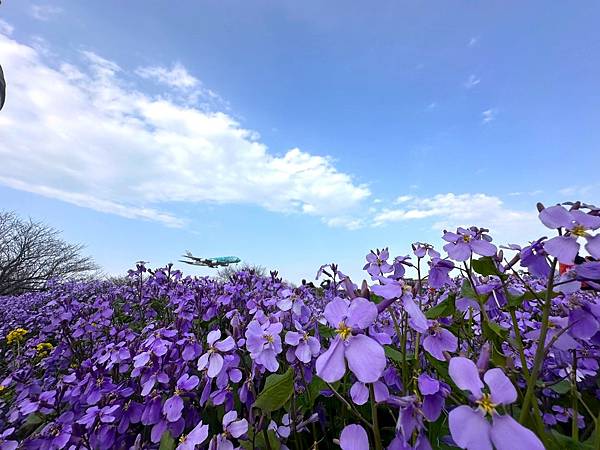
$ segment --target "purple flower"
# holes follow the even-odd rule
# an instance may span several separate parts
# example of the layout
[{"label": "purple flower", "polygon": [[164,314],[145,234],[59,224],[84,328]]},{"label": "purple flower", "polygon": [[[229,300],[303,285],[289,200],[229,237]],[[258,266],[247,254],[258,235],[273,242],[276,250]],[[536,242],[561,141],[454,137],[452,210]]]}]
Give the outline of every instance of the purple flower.
[{"label": "purple flower", "polygon": [[422,412],[426,419],[432,422],[436,421],[440,415],[445,402],[445,398],[449,395],[450,389],[448,385],[424,373],[422,373],[418,378],[418,387],[423,397],[422,406]]},{"label": "purple flower", "polygon": [[230,336],[220,341],[217,340],[221,337],[221,330],[215,330],[208,333],[207,340],[209,347],[208,351],[199,358],[197,368],[202,371],[208,365],[207,375],[211,378],[216,377],[222,369],[224,360],[221,354],[230,351],[235,347],[235,340]]},{"label": "purple flower", "polygon": [[222,420],[223,426],[223,433],[220,434],[214,437],[209,447],[209,450],[233,450],[234,446],[228,437],[238,438],[243,435],[248,431],[248,423],[246,419],[237,420],[237,411],[233,410],[225,414]]},{"label": "purple flower", "polygon": [[13,440],[6,440],[7,437],[11,435],[14,431],[14,427],[12,427],[7,429],[0,434],[0,450],[14,450],[18,447],[18,442]]},{"label": "purple flower", "polygon": [[279,335],[283,329],[283,325],[280,322],[272,323],[268,321],[262,324],[258,320],[254,320],[249,323],[245,334],[246,338],[246,346],[252,359],[263,366],[271,372],[276,372],[279,367],[279,363],[276,358],[277,354],[281,353],[282,349],[281,339]]},{"label": "purple flower", "polygon": [[183,374],[177,381],[175,392],[173,396],[166,400],[163,409],[163,413],[168,422],[174,422],[180,419],[184,404],[183,400],[181,396],[184,392],[193,390],[199,383],[199,378],[194,375],[190,377],[188,374]]},{"label": "purple flower", "polygon": [[342,430],[339,441],[339,444],[342,450],[369,450],[369,445],[368,436],[365,430],[361,425],[356,424],[352,424],[347,426]]},{"label": "purple flower", "polygon": [[457,349],[458,339],[452,332],[441,327],[438,321],[430,320],[428,333],[423,342],[423,348],[435,358],[441,361],[445,361],[444,352],[453,352]]},{"label": "purple flower", "polygon": [[392,271],[392,266],[386,261],[389,257],[389,252],[387,248],[381,250],[377,249],[376,252],[372,251],[366,256],[367,264],[362,268],[365,270],[372,276],[378,276],[385,273]]},{"label": "purple flower", "polygon": [[542,244],[543,238],[534,242],[520,250],[520,262],[521,266],[526,267],[532,275],[539,277],[546,278],[550,275],[550,267],[546,258],[546,253]]},{"label": "purple flower", "polygon": [[[313,357],[318,355],[321,347],[318,339],[308,334],[296,320],[294,323],[297,331],[288,331],[285,336],[285,343],[293,347],[289,351],[293,351],[293,355],[299,360],[304,363],[309,363]],[[287,358],[289,362],[293,362],[293,358]]]},{"label": "purple flower", "polygon": [[[509,415],[499,415],[496,410],[497,405],[508,405],[517,400],[517,393],[515,387],[501,369],[497,368],[490,369],[485,373],[483,378],[490,392],[483,392],[484,385],[481,380],[475,363],[465,357],[455,357],[450,360],[449,367],[449,375],[460,389],[470,391],[478,408],[474,409],[469,406],[464,405],[454,408],[449,415],[449,427],[454,442],[460,447],[466,449],[491,449],[491,442],[499,450],[543,450],[544,446],[534,433],[521,425]],[[487,414],[492,417],[492,424],[486,418]]]},{"label": "purple flower", "polygon": [[555,237],[547,241],[543,244],[546,252],[555,257],[563,264],[573,264],[580,247],[580,244],[576,241],[580,237],[584,237],[587,241],[585,245],[586,250],[595,258],[600,258],[600,234],[593,236],[588,232],[600,228],[600,217],[591,215],[579,210],[575,210],[569,211],[560,205],[556,205],[544,209],[539,213],[539,217],[543,224],[549,228],[554,229],[564,228],[566,231],[565,235]]},{"label": "purple flower", "polygon": [[466,261],[475,253],[482,256],[490,256],[495,255],[497,250],[496,246],[484,239],[480,231],[475,228],[466,229],[459,227],[456,233],[446,231],[442,238],[449,243],[443,247],[451,258],[457,261]]},{"label": "purple flower", "polygon": [[350,369],[358,379],[364,383],[371,383],[376,381],[381,377],[386,364],[386,360],[383,348],[377,341],[365,335],[361,331],[369,327],[377,316],[377,306],[362,297],[355,298],[352,303],[337,297],[325,307],[324,315],[330,325],[335,328],[337,334],[328,350],[318,357],[316,364],[316,374],[327,382],[334,382],[342,378],[346,371],[345,359]]},{"label": "purple flower", "polygon": [[[369,388],[363,383],[357,380],[352,386],[350,390],[350,395],[354,403],[358,405],[363,405],[368,401],[369,395]],[[373,384],[375,401],[378,403],[387,401],[390,395],[389,390],[385,383],[378,381]]]},{"label": "purple flower", "polygon": [[442,287],[447,284],[451,282],[449,275],[450,271],[454,268],[454,263],[448,260],[444,259],[436,258],[432,258],[428,263],[430,267],[429,272],[428,283],[429,287],[437,289]]},{"label": "purple flower", "polygon": [[175,450],[195,450],[197,446],[201,444],[205,441],[208,436],[209,429],[208,425],[204,425],[201,420],[191,432],[186,435],[182,435],[179,439],[179,444]]}]

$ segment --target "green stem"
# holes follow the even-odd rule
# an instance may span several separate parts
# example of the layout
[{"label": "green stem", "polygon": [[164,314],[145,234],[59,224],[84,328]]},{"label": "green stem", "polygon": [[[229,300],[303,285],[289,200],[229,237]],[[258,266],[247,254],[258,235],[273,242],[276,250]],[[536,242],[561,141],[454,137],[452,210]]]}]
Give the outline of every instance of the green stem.
[{"label": "green stem", "polygon": [[572,438],[576,441],[574,442],[579,442],[579,430],[577,421],[578,415],[578,398],[576,373],[577,367],[577,363],[576,350],[572,350],[573,355],[571,388],[572,402],[573,415],[572,416]]},{"label": "green stem", "polygon": [[326,382],[326,383],[329,388],[340,401],[342,401],[349,411],[350,411],[360,420],[367,426],[372,429],[372,424],[368,421],[343,397],[330,383]]},{"label": "green stem", "polygon": [[374,438],[374,444],[376,450],[382,450],[382,444],[379,427],[378,418],[377,406],[375,401],[375,397],[373,384],[369,385],[370,394],[370,398],[372,417],[372,427]]},{"label": "green stem", "polygon": [[552,293],[557,262],[555,257],[552,262],[549,278],[547,284],[546,298],[543,307],[542,320],[539,338],[533,365],[527,385],[526,393],[524,398],[519,421],[522,425],[530,412],[530,405],[534,396],[535,384],[541,368],[545,351],[545,343],[549,325],[549,318],[551,310],[552,298]]}]

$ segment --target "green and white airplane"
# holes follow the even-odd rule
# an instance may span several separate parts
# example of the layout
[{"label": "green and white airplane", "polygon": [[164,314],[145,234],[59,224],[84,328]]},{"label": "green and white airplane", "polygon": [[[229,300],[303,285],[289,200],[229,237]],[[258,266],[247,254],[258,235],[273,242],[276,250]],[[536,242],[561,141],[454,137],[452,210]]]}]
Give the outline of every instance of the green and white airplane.
[{"label": "green and white airplane", "polygon": [[241,262],[240,258],[233,256],[226,256],[205,258],[197,257],[193,256],[191,252],[187,251],[186,250],[186,254],[182,256],[189,259],[187,260],[178,260],[181,262],[192,265],[200,266],[204,266],[213,268],[220,267],[226,267],[231,264],[235,264]]}]

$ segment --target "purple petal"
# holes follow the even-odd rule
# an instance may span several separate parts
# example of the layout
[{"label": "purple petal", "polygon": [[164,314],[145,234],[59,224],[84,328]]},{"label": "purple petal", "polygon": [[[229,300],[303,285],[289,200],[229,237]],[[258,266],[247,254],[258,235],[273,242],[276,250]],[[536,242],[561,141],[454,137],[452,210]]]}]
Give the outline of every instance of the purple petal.
[{"label": "purple petal", "polygon": [[207,342],[211,347],[221,336],[221,331],[219,330],[214,330],[210,332],[209,331],[207,338]]},{"label": "purple petal", "polygon": [[337,381],[343,377],[346,371],[344,356],[344,344],[341,338],[338,335],[331,344],[330,348],[321,355],[320,355],[316,361],[316,373],[319,377],[328,382],[333,382]]},{"label": "purple petal", "polygon": [[212,378],[216,377],[220,372],[223,366],[223,357],[217,353],[212,353],[209,358],[209,364],[208,368],[207,375]]},{"label": "purple petal", "polygon": [[546,208],[539,213],[539,218],[543,224],[547,227],[552,229],[556,229],[560,227],[568,227],[572,224],[573,218],[571,214],[563,207],[559,205]]},{"label": "purple petal", "polygon": [[425,395],[423,401],[422,407],[423,413],[427,420],[432,422],[437,420],[441,413],[445,400],[444,396],[440,394],[434,395]]},{"label": "purple petal", "polygon": [[376,319],[378,312],[375,304],[362,297],[356,297],[351,303],[348,309],[348,317],[346,323],[349,327],[353,328],[356,327],[362,329],[366,328]]},{"label": "purple petal", "polygon": [[544,450],[544,446],[537,436],[530,430],[524,427],[511,417],[507,415],[501,416],[496,415],[493,419],[493,423],[490,434],[493,443],[497,450]]},{"label": "purple petal", "polygon": [[289,345],[295,346],[299,344],[302,334],[297,332],[292,331],[288,331],[285,336],[285,343]]},{"label": "purple petal", "polygon": [[490,389],[491,399],[494,404],[510,404],[516,401],[517,397],[517,393],[513,384],[500,368],[494,368],[487,371],[484,375],[484,380]]},{"label": "purple petal", "polygon": [[227,428],[229,432],[234,438],[238,438],[244,434],[248,431],[248,421],[245,419],[240,419],[242,420],[235,421],[230,424]]},{"label": "purple petal", "polygon": [[463,449],[476,450],[492,450],[492,445],[490,439],[490,424],[485,418],[482,413],[467,406],[463,405],[452,410],[449,414],[449,428],[453,439],[456,444]]},{"label": "purple petal", "polygon": [[430,395],[434,394],[438,392],[440,387],[439,381],[436,379],[431,377],[425,373],[422,373],[418,378],[418,383],[419,391],[424,395]]},{"label": "purple petal", "polygon": [[337,327],[339,323],[345,320],[347,316],[349,303],[347,301],[337,297],[330,302],[326,306],[324,312],[324,316],[332,327]]},{"label": "purple petal", "polygon": [[232,350],[235,346],[235,342],[232,336],[228,336],[228,337],[221,341],[215,343],[215,348],[222,352],[226,352]]},{"label": "purple petal", "polygon": [[302,342],[297,346],[295,351],[294,353],[299,360],[305,363],[309,363],[311,359],[311,351],[309,346],[306,342]]},{"label": "purple petal", "polygon": [[583,226],[589,230],[595,230],[600,228],[600,217],[591,215],[580,210],[575,210],[570,212],[575,222]]},{"label": "purple petal", "polygon": [[378,381],[373,384],[375,401],[379,403],[382,402],[386,401],[390,398],[389,390],[385,383],[381,382],[382,381]]},{"label": "purple petal", "polygon": [[350,390],[350,395],[354,403],[358,405],[363,405],[368,401],[369,395],[369,390],[365,384],[357,380],[352,386]]},{"label": "purple petal", "polygon": [[418,332],[423,333],[427,331],[429,326],[428,322],[424,314],[419,307],[414,301],[411,294],[405,294],[402,298],[403,306],[409,316],[410,320],[409,322],[412,328]]},{"label": "purple petal", "polygon": [[340,437],[340,446],[342,450],[369,450],[369,443],[367,434],[364,428],[360,425],[355,424],[351,424],[346,426],[342,431]]},{"label": "purple petal", "polygon": [[556,257],[558,261],[564,264],[574,264],[574,260],[579,250],[579,245],[573,237],[557,236],[543,243],[545,251],[549,254]]},{"label": "purple petal", "polygon": [[386,359],[383,347],[373,339],[364,335],[356,335],[350,339],[345,350],[345,354],[350,369],[360,382],[371,383],[377,381],[381,376],[386,365]]},{"label": "purple petal", "polygon": [[482,239],[477,239],[479,240],[474,240],[469,243],[471,247],[474,252],[482,256],[492,256],[496,254],[497,250],[496,246],[486,240]]},{"label": "purple petal", "polygon": [[457,261],[466,261],[471,255],[471,247],[467,243],[458,241],[460,242],[456,244],[454,243],[450,243],[443,246],[444,250],[448,253],[449,257]]},{"label": "purple petal", "polygon": [[482,395],[481,390],[484,386],[479,376],[478,370],[474,362],[464,357],[454,357],[450,359],[449,366],[449,375],[458,387],[462,390],[469,390],[478,400]]},{"label": "purple petal", "polygon": [[163,412],[169,422],[175,422],[181,417],[181,413],[183,409],[184,404],[182,399],[179,395],[175,395],[165,401],[163,408]]},{"label": "purple petal", "polygon": [[600,259],[600,234],[599,234],[595,236],[587,239],[587,243],[585,245],[586,250],[589,252],[591,256],[597,259]]},{"label": "purple petal", "polygon": [[238,416],[237,411],[235,410],[231,410],[224,415],[222,420],[223,428],[228,428],[229,424],[236,420]]},{"label": "purple petal", "polygon": [[588,339],[595,335],[600,328],[599,324],[595,317],[589,312],[581,308],[579,308],[570,312],[569,317],[570,334],[577,338],[584,339]]}]

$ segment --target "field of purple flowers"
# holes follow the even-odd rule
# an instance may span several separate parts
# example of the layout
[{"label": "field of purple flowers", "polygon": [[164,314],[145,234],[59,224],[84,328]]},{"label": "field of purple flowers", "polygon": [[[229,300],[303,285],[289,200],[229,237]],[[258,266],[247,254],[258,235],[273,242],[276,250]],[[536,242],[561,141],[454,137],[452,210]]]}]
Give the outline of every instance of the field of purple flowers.
[{"label": "field of purple flowers", "polygon": [[391,258],[386,248],[368,253],[365,268],[370,281],[355,285],[334,263],[320,267],[317,282],[294,287],[282,281],[275,272],[265,277],[246,269],[227,279],[186,277],[168,267],[151,271],[140,264],[122,284],[99,282],[55,284],[43,292],[0,299],[0,449],[257,449],[455,449],[600,449],[600,280],[600,209],[579,203],[538,208],[550,235],[523,246],[496,247],[486,230],[473,227],[444,233],[443,255],[428,244],[414,243],[411,255]]}]

